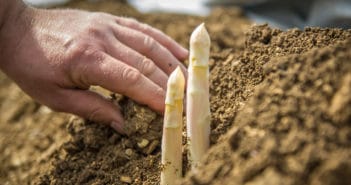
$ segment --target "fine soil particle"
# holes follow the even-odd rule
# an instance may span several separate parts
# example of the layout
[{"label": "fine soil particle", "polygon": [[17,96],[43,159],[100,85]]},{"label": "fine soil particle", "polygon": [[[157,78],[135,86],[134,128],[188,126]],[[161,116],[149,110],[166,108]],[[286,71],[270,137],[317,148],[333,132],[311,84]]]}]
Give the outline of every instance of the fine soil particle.
[{"label": "fine soil particle", "polygon": [[[238,8],[216,9],[206,18],[182,15],[156,13],[152,14],[141,14],[121,1],[103,1],[99,3],[89,3],[85,1],[74,1],[66,7],[108,12],[117,15],[133,17],[160,29],[187,48],[191,31],[199,24],[204,21],[211,37],[210,78],[211,110],[212,114],[211,135],[211,149],[204,159],[201,168],[197,173],[189,172],[184,164],[186,177],[181,184],[309,184],[350,184],[351,168],[351,37],[351,30],[311,28],[303,30],[292,29],[284,32],[264,25],[252,26]],[[53,113],[43,117],[43,107],[29,100],[14,99],[11,104],[6,104],[7,111],[2,104],[10,101],[6,99],[6,95],[9,91],[0,91],[1,117],[0,132],[0,160],[4,165],[0,165],[0,182],[15,184],[132,184],[140,185],[159,184],[160,165],[160,146],[162,127],[162,117],[146,107],[138,104],[120,95],[111,95],[111,100],[120,105],[126,121],[126,136],[119,135],[110,128],[74,117],[68,122]],[[22,140],[30,136],[32,132],[26,130],[25,124],[32,129],[39,129],[42,136],[22,142],[10,140],[12,132]],[[3,89],[14,84],[1,76],[0,84]]]}]

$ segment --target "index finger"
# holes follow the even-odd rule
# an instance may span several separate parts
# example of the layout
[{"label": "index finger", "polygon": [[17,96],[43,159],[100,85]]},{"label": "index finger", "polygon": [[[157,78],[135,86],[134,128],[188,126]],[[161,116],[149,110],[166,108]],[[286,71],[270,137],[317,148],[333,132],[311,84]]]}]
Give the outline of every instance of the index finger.
[{"label": "index finger", "polygon": [[150,36],[155,39],[155,40],[161,44],[170,51],[171,51],[173,55],[177,58],[182,60],[186,59],[188,55],[188,51],[168,36],[161,31],[146,24],[142,23],[139,22],[134,19],[117,17],[116,19],[118,24],[137,30],[145,34]]}]

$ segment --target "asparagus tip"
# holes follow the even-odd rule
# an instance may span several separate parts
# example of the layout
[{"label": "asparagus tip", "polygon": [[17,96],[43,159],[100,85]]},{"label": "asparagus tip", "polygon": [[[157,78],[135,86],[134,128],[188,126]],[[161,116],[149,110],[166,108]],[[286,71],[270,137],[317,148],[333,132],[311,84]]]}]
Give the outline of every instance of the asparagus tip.
[{"label": "asparagus tip", "polygon": [[191,35],[190,42],[191,44],[200,45],[199,47],[209,47],[210,45],[210,38],[205,26],[205,23],[201,23],[193,32]]},{"label": "asparagus tip", "polygon": [[[182,71],[180,67],[178,66],[171,74],[168,81],[167,86],[167,93],[170,94],[170,95],[166,96],[166,100],[165,103],[170,105],[174,104],[175,99],[176,100],[183,99],[184,97],[184,93],[179,91],[178,89],[183,89],[185,85],[185,78]],[[174,95],[171,95],[172,93]]]}]

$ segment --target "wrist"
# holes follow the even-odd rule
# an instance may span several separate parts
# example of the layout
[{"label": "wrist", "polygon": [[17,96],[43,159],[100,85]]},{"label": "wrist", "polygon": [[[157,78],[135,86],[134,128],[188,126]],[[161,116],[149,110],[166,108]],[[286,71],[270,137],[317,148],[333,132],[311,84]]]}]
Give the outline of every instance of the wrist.
[{"label": "wrist", "polygon": [[8,23],[8,22],[13,20],[16,19],[17,15],[18,15],[25,9],[26,5],[20,0],[0,0],[0,33],[2,33],[3,29]]},{"label": "wrist", "polygon": [[0,63],[1,68],[5,62],[10,60],[8,56],[16,47],[20,40],[24,35],[27,30],[30,18],[28,13],[30,8],[25,5],[21,0],[10,0],[12,1],[4,0],[0,0],[0,6],[1,4],[0,11],[0,56],[3,60]]}]

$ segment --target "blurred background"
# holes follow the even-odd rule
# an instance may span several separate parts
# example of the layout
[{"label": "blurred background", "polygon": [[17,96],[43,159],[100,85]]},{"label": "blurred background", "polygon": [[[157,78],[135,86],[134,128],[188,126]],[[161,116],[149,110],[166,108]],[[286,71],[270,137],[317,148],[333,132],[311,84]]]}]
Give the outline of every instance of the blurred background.
[{"label": "blurred background", "polygon": [[[272,27],[283,29],[294,28],[298,28],[302,29],[307,26],[330,27],[335,27],[347,29],[351,28],[351,0],[127,0],[129,3],[141,12],[168,12],[206,16],[214,8],[220,6],[237,6],[241,7],[247,17],[257,23],[267,23]],[[59,4],[63,4],[71,0],[24,0],[29,4],[39,7],[50,7]],[[103,0],[88,0],[86,1],[97,2]]]}]

